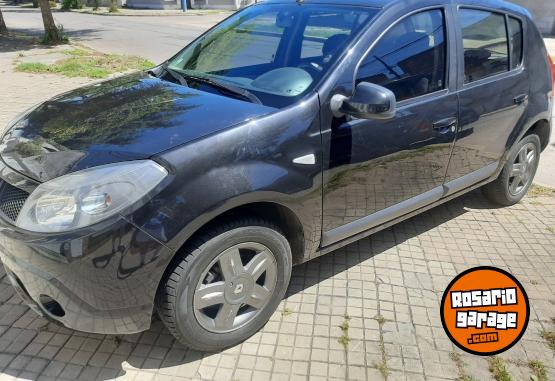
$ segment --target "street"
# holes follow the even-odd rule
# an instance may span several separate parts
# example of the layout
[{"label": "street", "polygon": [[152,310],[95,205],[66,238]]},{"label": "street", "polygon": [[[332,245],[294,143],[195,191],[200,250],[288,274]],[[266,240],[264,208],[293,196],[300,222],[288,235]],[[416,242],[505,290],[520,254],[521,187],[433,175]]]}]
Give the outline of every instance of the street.
[{"label": "street", "polygon": [[[169,58],[207,29],[230,14],[224,13],[195,16],[101,16],[72,12],[53,12],[54,18],[58,25],[62,25],[66,34],[75,42],[81,42],[92,48],[107,53],[132,54],[147,58],[158,64]],[[7,25],[10,31],[40,36],[43,32],[41,15],[38,9],[3,6],[2,11]]]}]

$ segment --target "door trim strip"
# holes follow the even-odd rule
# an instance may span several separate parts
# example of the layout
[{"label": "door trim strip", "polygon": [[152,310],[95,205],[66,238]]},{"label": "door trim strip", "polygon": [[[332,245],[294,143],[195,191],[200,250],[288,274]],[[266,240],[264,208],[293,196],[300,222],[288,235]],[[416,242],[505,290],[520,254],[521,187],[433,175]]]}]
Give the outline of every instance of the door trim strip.
[{"label": "door trim strip", "polygon": [[442,198],[444,189],[442,185],[419,195],[394,205],[362,218],[338,227],[322,234],[322,246],[326,246],[360,233],[371,228],[384,223],[427,205]]},{"label": "door trim strip", "polygon": [[497,161],[469,174],[463,176],[450,182],[432,189],[426,192],[362,218],[333,229],[322,234],[321,247],[326,247],[384,224],[427,206],[447,197],[452,196],[472,186],[488,179],[495,174],[501,162]]},{"label": "door trim strip", "polygon": [[444,197],[458,192],[478,182],[486,179],[493,175],[496,171],[499,166],[499,161],[497,161],[468,174],[444,184],[445,192]]}]

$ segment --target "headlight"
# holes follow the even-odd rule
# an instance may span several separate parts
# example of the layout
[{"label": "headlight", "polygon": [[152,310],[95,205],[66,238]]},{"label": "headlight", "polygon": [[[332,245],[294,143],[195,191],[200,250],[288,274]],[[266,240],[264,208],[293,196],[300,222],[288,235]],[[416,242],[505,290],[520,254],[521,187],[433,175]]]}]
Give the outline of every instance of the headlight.
[{"label": "headlight", "polygon": [[20,228],[37,232],[57,232],[68,231],[88,226],[114,215],[148,197],[153,190],[168,174],[165,169],[153,161],[149,160],[143,160],[105,165],[84,170],[59,177],[38,186],[27,199],[17,219],[16,224]]}]

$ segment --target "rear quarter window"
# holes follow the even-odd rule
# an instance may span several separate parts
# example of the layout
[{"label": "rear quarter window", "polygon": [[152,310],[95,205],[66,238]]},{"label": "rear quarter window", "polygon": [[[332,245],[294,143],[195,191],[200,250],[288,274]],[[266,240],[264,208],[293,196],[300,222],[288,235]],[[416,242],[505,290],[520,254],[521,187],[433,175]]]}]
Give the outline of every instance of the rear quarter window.
[{"label": "rear quarter window", "polygon": [[522,63],[523,55],[523,29],[521,21],[513,17],[509,17],[509,33],[511,49],[511,69],[517,68]]}]

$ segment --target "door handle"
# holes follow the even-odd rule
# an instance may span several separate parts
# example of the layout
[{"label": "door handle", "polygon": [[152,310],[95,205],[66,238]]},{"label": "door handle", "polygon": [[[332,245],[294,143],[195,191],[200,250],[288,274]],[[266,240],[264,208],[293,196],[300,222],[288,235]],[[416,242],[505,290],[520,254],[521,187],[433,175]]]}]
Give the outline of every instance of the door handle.
[{"label": "door handle", "polygon": [[520,105],[524,103],[528,100],[528,95],[526,94],[522,94],[517,96],[516,96],[513,100],[515,104]]},{"label": "door handle", "polygon": [[434,122],[431,127],[435,130],[439,131],[440,133],[455,132],[458,121],[459,120],[455,117],[452,117],[444,119]]}]

